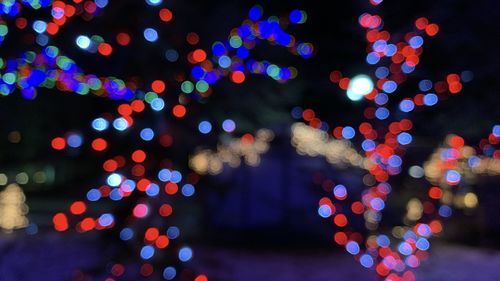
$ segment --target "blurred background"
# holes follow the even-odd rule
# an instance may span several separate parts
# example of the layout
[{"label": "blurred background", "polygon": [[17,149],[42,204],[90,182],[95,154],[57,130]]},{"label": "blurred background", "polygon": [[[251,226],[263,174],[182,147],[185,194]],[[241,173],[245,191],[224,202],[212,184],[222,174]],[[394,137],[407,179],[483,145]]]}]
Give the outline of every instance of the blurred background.
[{"label": "blurred background", "polygon": [[[145,174],[157,175],[157,167],[181,170],[196,187],[195,195],[167,199],[176,207],[168,222],[183,233],[179,244],[188,243],[194,252],[192,260],[184,266],[191,271],[204,273],[211,280],[375,280],[375,271],[363,268],[332,240],[338,227],[318,215],[318,201],[332,192],[324,188],[326,182],[348,186],[350,194],[361,194],[367,182],[366,171],[350,164],[334,165],[321,156],[300,155],[292,141],[292,126],[305,109],[312,108],[315,114],[332,124],[358,126],[363,120],[367,102],[352,102],[330,78],[331,71],[340,70],[346,76],[366,74],[376,68],[366,63],[366,32],[357,22],[363,12],[381,15],[394,41],[402,40],[417,18],[425,17],[439,25],[439,34],[426,40],[419,66],[398,91],[402,98],[419,92],[418,83],[424,79],[442,79],[452,72],[466,77],[462,92],[432,107],[416,110],[413,115],[412,143],[408,145],[400,173],[390,179],[392,189],[379,228],[389,234],[405,221],[411,200],[425,195],[432,180],[425,169],[431,169],[434,153],[444,146],[452,133],[458,135],[480,156],[499,161],[498,139],[500,118],[498,44],[500,3],[493,0],[465,1],[386,1],[375,7],[365,0],[324,2],[316,1],[232,1],[172,0],[156,1],[106,1],[101,12],[72,18],[44,44],[33,28],[19,28],[18,18],[22,17],[30,21],[50,18],[50,9],[23,8],[19,16],[4,15],[3,20],[9,27],[8,35],[0,48],[1,58],[18,58],[22,52],[39,50],[48,44],[56,46],[87,73],[132,81],[137,88],[147,88],[155,79],[165,81],[167,92],[162,96],[168,106],[190,99],[188,115],[178,119],[160,111],[145,112],[133,120],[139,129],[105,135],[109,145],[104,153],[85,145],[100,135],[92,124],[96,117],[113,114],[122,102],[93,95],[79,95],[60,90],[40,88],[35,99],[29,100],[16,92],[0,99],[0,228],[0,281],[23,280],[104,280],[118,262],[139,268],[143,261],[133,259],[138,247],[124,242],[120,230],[128,225],[127,217],[140,198],[93,202],[93,214],[114,213],[116,228],[100,231],[54,231],[54,214],[68,209],[72,202],[90,197],[88,191],[109,179],[102,172],[103,163],[107,158],[130,154],[138,147],[148,152]],[[460,187],[463,191],[449,200],[453,215],[445,215],[443,232],[433,239],[428,259],[416,271],[417,280],[471,280],[500,280],[496,273],[500,264],[499,170],[497,161],[491,171],[463,177]],[[307,23],[289,26],[287,32],[314,46],[313,57],[304,59],[275,44],[261,44],[252,49],[251,58],[294,67],[298,73],[294,79],[278,82],[264,75],[248,75],[242,85],[224,77],[211,87],[211,97],[196,98],[183,93],[181,81],[193,71],[188,56],[196,49],[211,50],[214,41],[226,39],[231,30],[241,24],[254,4],[260,4],[266,16],[287,17],[291,10],[299,9],[307,12]],[[203,157],[250,137],[255,145],[252,151],[239,151],[237,162],[204,167]],[[74,42],[82,34],[96,34],[114,47],[110,56],[84,50]],[[147,127],[161,135],[160,144],[145,143],[140,129]],[[146,26],[157,30],[158,40],[150,42],[142,37]],[[212,133],[201,134],[200,120],[211,120],[214,127]],[[133,269],[110,280],[138,280]],[[66,139],[67,149],[55,150],[53,139],[60,136]],[[232,119],[237,127],[230,132],[214,126]],[[165,280],[161,269],[159,274],[141,275],[140,280]],[[124,45],[115,42],[119,33],[126,33],[131,41]],[[158,17],[160,7],[172,11],[171,19]],[[351,220],[354,225],[363,226],[362,216]],[[151,204],[161,204],[159,199],[151,196]],[[154,222],[163,219],[157,216],[149,218]]]}]

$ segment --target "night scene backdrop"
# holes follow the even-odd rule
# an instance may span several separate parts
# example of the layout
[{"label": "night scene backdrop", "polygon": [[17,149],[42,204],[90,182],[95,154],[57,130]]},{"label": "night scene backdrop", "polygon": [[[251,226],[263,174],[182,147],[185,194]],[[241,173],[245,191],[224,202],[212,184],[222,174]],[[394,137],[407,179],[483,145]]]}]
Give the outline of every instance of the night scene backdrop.
[{"label": "night scene backdrop", "polygon": [[428,280],[499,280],[500,256],[500,125],[499,2],[494,0],[393,1],[387,0],[326,1],[80,0],[0,0],[0,281],[128,280],[237,281],[255,280],[312,281],[376,280],[399,281]]}]

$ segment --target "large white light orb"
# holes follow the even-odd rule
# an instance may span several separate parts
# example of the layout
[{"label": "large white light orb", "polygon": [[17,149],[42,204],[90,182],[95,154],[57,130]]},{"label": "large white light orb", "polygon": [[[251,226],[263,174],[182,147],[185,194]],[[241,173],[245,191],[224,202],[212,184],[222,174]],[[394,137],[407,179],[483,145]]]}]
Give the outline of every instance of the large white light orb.
[{"label": "large white light orb", "polygon": [[374,88],[374,84],[370,77],[366,75],[361,74],[354,77],[350,80],[347,90],[347,96],[350,100],[354,101],[358,101],[362,99],[365,95],[367,95],[372,92],[373,88]]}]

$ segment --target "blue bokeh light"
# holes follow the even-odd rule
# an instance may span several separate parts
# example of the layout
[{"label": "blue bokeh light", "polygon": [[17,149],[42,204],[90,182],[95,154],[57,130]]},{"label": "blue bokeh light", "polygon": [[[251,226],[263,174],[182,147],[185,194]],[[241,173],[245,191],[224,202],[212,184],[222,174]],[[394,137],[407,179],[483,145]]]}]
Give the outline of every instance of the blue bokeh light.
[{"label": "blue bokeh light", "polygon": [[198,126],[198,128],[199,132],[203,134],[207,134],[211,132],[212,128],[212,126],[210,122],[208,121],[201,121]]},{"label": "blue bokeh light", "polygon": [[184,247],[180,249],[178,255],[180,261],[185,262],[189,261],[193,256],[193,253],[191,248],[187,247]]},{"label": "blue bokeh light", "polygon": [[145,39],[150,42],[154,42],[158,40],[158,34],[156,30],[152,28],[146,28],[143,33]]}]

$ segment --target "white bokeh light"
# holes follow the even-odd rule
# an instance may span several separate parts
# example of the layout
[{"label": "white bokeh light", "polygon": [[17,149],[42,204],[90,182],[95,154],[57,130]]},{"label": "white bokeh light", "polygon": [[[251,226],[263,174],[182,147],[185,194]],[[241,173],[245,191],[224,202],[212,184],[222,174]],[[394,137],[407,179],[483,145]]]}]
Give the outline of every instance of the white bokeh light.
[{"label": "white bokeh light", "polygon": [[370,77],[366,75],[361,74],[354,77],[350,80],[347,91],[347,96],[350,100],[354,101],[358,101],[360,100],[366,95],[372,92],[374,85]]}]

